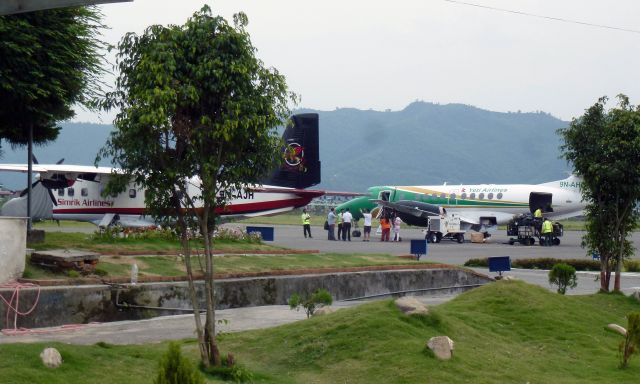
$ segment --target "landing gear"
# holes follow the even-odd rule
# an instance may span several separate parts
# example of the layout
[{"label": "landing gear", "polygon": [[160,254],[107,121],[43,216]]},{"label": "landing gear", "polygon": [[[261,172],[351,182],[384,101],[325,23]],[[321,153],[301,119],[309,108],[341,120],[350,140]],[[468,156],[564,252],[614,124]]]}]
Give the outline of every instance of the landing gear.
[{"label": "landing gear", "polygon": [[457,237],[457,242],[460,243],[464,243],[464,235],[463,233],[459,233],[458,235],[457,233],[456,239]]}]

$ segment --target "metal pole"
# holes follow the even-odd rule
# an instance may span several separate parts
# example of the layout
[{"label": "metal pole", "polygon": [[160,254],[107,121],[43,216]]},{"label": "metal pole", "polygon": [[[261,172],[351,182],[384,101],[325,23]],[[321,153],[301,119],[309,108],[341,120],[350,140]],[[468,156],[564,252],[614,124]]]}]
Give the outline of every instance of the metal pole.
[{"label": "metal pole", "polygon": [[32,170],[33,148],[33,124],[29,125],[28,150],[28,182],[27,209],[27,232],[30,233],[32,229],[31,208],[32,186]]}]

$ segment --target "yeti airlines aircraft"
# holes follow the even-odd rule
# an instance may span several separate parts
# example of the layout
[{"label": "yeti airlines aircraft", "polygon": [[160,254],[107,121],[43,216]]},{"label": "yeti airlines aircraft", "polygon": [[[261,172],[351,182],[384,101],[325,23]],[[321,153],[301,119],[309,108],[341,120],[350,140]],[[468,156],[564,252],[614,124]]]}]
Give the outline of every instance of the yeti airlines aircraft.
[{"label": "yeti airlines aircraft", "polygon": [[[114,197],[104,197],[100,194],[112,174],[113,168],[75,165],[54,164],[50,165],[34,164],[32,170],[40,175],[32,190],[32,218],[87,221],[102,226],[117,224],[128,227],[154,225],[152,217],[145,216],[144,190],[139,186],[130,184],[126,191]],[[281,213],[307,205],[313,198],[323,195],[324,191],[303,189],[320,183],[320,168],[318,134],[318,114],[302,114],[291,117],[293,124],[284,131],[283,139],[287,146],[284,164],[260,185],[247,187],[233,193],[234,198],[225,207],[216,212],[224,218],[240,218]],[[26,216],[26,196],[24,191],[23,196],[9,201],[3,206],[0,215],[5,216]],[[0,164],[0,171],[27,172],[27,164]],[[188,188],[195,196],[200,182],[198,178],[188,181]]]},{"label": "yeti airlines aircraft", "polygon": [[516,184],[501,185],[495,184],[466,185],[414,186],[376,186],[368,189],[368,196],[356,198],[338,206],[336,210],[344,210],[348,208],[356,220],[362,217],[360,210],[366,209],[373,210],[382,206],[395,210],[405,223],[418,226],[427,226],[428,217],[441,214],[443,209],[448,213],[454,213],[460,216],[463,230],[473,230],[486,233],[495,230],[498,225],[507,223],[516,214],[533,212],[538,208],[542,209],[545,217],[556,220],[582,215],[585,205],[582,201],[580,189],[581,179],[573,175],[566,179],[536,185]]}]

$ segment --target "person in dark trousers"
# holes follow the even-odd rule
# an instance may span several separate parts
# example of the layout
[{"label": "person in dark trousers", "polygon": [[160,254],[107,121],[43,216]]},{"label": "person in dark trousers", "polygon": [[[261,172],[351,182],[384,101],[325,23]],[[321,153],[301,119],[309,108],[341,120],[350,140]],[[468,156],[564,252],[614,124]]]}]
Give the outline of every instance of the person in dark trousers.
[{"label": "person in dark trousers", "polygon": [[310,226],[311,217],[309,213],[308,213],[306,209],[303,209],[303,212],[301,216],[301,221],[302,219],[304,237],[307,238],[307,233],[309,238],[312,238]]},{"label": "person in dark trousers", "polygon": [[351,241],[351,231],[352,215],[349,210],[349,208],[346,208],[346,210],[343,215],[343,223],[342,236],[342,240],[345,241],[348,239],[348,241]]},{"label": "person in dark trousers", "polygon": [[337,215],[337,229],[338,227],[337,234],[337,238],[338,240],[342,239],[343,235],[343,215],[342,210],[338,210]]},{"label": "person in dark trousers", "polygon": [[551,221],[546,218],[545,218],[542,224],[542,234],[544,237],[544,245],[548,246],[552,246],[553,244],[552,240],[553,234],[553,225]]},{"label": "person in dark trousers", "polygon": [[336,240],[335,235],[336,213],[335,215],[334,208],[331,208],[329,213],[327,217],[327,221],[329,229],[328,230],[328,240]]}]

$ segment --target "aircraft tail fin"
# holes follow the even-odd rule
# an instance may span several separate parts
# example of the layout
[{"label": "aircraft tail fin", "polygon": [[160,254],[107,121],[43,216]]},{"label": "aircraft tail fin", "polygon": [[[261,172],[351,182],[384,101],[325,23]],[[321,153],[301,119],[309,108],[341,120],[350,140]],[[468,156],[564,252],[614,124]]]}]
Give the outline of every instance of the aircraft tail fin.
[{"label": "aircraft tail fin", "polygon": [[284,146],[284,161],[280,167],[272,172],[270,176],[261,182],[262,184],[300,189],[303,189],[320,183],[321,179],[321,163],[319,157],[319,119],[318,114],[312,113],[293,115],[291,118],[291,123],[285,130],[283,136]]}]

